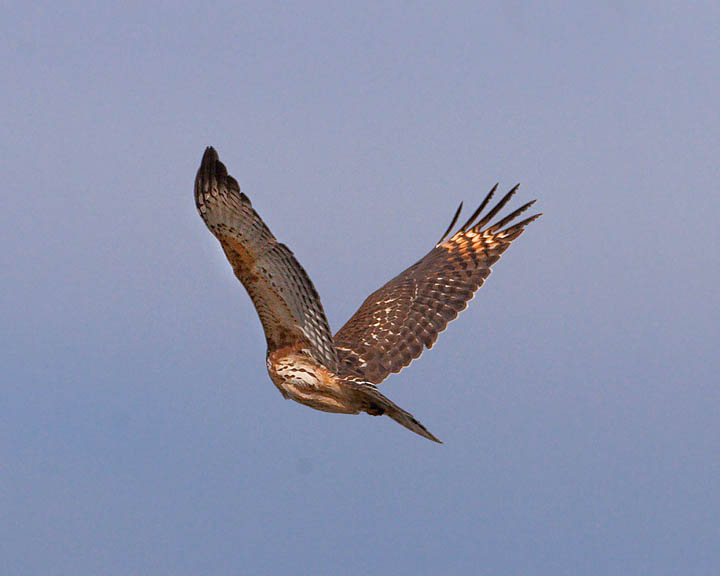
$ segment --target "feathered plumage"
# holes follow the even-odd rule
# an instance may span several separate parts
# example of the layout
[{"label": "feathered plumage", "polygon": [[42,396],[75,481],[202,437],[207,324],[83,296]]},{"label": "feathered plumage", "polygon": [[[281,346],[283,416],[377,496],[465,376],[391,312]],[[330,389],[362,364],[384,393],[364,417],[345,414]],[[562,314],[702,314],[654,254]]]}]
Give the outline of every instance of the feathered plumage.
[{"label": "feathered plumage", "polygon": [[369,296],[357,311],[333,338],[317,292],[307,274],[288,248],[276,240],[211,147],[207,148],[196,177],[195,196],[198,211],[212,233],[217,237],[237,277],[247,289],[261,320],[267,340],[267,364],[270,377],[284,396],[320,410],[343,413],[386,414],[404,426],[429,439],[438,441],[423,425],[380,393],[376,386],[390,374],[400,371],[434,344],[439,333],[463,310],[490,273],[491,267],[509,246],[540,213],[515,223],[514,220],[535,202],[527,203],[492,225],[492,220],[516,193],[518,186],[509,191],[496,205],[483,215],[497,188],[493,188],[470,218],[447,240],[461,212],[461,204],[445,234],[428,254]]}]

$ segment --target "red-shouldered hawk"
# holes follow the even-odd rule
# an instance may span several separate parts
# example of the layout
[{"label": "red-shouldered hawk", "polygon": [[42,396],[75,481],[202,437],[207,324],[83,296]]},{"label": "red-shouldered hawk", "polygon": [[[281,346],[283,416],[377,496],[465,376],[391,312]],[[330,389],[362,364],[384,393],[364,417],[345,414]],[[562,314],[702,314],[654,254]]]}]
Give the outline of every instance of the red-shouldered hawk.
[{"label": "red-shouldered hawk", "polygon": [[309,277],[287,246],[277,241],[212,148],[207,147],[195,181],[195,197],[197,208],[206,225],[219,241],[237,277],[247,289],[261,320],[267,340],[267,369],[272,380],[284,397],[322,411],[351,414],[386,415],[407,428],[433,441],[440,442],[414,416],[399,407],[379,392],[377,386],[391,373],[397,373],[434,344],[439,333],[462,311],[491,272],[491,267],[509,246],[540,213],[513,224],[513,221],[535,202],[527,203],[490,226],[491,221],[517,191],[518,185],[509,191],[487,214],[481,215],[497,189],[496,185],[464,225],[448,239],[462,208],[461,204],[443,237],[428,254],[369,296],[343,327],[332,336],[320,299]]}]

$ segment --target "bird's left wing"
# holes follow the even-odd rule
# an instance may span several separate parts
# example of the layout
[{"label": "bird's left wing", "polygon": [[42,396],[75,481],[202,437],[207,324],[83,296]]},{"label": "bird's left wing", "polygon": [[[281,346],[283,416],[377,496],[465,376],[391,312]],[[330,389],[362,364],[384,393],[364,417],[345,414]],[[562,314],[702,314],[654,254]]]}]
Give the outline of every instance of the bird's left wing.
[{"label": "bird's left wing", "polygon": [[195,197],[197,209],[208,227],[219,241],[237,277],[247,289],[262,323],[270,351],[287,346],[296,346],[307,351],[317,360],[331,370],[335,370],[337,359],[332,337],[320,299],[309,277],[287,246],[278,242],[252,206],[246,195],[242,193],[236,180],[227,171],[214,149],[210,147],[205,151],[195,182]]},{"label": "bird's left wing", "polygon": [[356,312],[334,337],[339,359],[341,373],[378,385],[391,373],[396,373],[420,356],[424,349],[432,347],[438,336],[466,305],[491,272],[491,267],[510,245],[539,214],[516,223],[512,222],[534,202],[529,202],[494,224],[487,226],[515,193],[517,186],[507,194],[485,215],[481,215],[496,190],[496,185],[466,223],[444,243],[444,238],[450,233],[460,213],[459,209],[442,239],[427,255],[370,295]]}]

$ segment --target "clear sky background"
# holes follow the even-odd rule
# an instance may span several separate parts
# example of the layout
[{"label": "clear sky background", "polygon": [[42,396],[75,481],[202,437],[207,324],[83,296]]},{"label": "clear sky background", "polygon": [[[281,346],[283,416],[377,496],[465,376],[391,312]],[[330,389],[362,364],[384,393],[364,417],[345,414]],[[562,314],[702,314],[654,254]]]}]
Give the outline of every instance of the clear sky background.
[{"label": "clear sky background", "polygon": [[[716,2],[512,3],[285,3],[11,2],[3,8],[0,41],[0,169],[3,199],[0,222],[0,569],[2,575],[391,574],[720,574],[720,231],[720,73],[720,10]],[[313,278],[333,328],[338,329],[369,293],[423,255],[441,235],[461,199],[471,210],[497,180],[504,190],[521,181],[517,204],[535,198],[544,215],[512,246],[470,306],[420,361],[382,385],[382,392],[415,415],[446,444],[436,445],[381,417],[327,415],[282,399],[266,374],[264,337],[249,299],[194,209],[193,178],[206,145],[213,145],[277,237],[290,246]]]}]

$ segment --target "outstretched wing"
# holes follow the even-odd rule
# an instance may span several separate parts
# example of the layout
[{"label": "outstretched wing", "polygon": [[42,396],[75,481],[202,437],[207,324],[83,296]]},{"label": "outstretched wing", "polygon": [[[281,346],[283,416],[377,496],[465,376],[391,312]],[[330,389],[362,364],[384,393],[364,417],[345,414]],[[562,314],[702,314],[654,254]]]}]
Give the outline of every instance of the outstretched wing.
[{"label": "outstretched wing", "polygon": [[420,356],[424,349],[432,347],[439,333],[462,311],[491,272],[491,267],[509,246],[540,213],[515,224],[510,223],[535,202],[529,202],[491,226],[486,227],[517,191],[518,185],[510,191],[485,215],[475,223],[497,189],[496,185],[468,221],[448,240],[442,243],[452,229],[460,213],[461,205],[443,238],[427,255],[369,296],[357,311],[334,337],[342,373],[379,385],[390,373],[396,373]]},{"label": "outstretched wing", "polygon": [[262,323],[270,351],[283,347],[292,346],[307,350],[313,357],[331,370],[336,368],[337,358],[330,329],[319,297],[307,274],[287,246],[278,242],[252,206],[250,200],[242,193],[236,180],[230,176],[213,148],[207,147],[195,180],[195,198],[198,211],[212,233],[217,237],[237,277],[247,289]]}]

